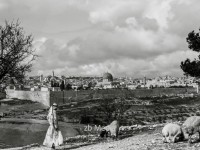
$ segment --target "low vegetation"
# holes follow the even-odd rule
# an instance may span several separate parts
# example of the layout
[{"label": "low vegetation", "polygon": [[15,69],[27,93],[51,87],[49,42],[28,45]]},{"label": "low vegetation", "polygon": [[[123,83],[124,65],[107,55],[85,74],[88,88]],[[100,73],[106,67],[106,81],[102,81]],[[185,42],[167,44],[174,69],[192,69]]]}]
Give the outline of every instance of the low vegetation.
[{"label": "low vegetation", "polygon": [[[200,115],[200,103],[199,96],[187,97],[173,96],[169,97],[164,96],[160,97],[152,97],[138,98],[134,97],[112,98],[97,99],[83,100],[80,102],[75,102],[67,103],[59,107],[58,113],[59,117],[59,121],[78,123],[84,123],[87,127],[87,125],[92,126],[102,127],[108,124],[117,116],[120,120],[120,126],[119,139],[123,139],[125,138],[143,134],[152,135],[153,139],[154,137],[153,133],[161,133],[161,130],[165,123],[170,122],[176,122],[181,125],[189,116],[196,115]],[[14,100],[1,100],[0,102],[1,112],[3,112],[2,117],[7,118],[36,119],[46,120],[48,108],[38,103],[25,100],[12,99]],[[111,139],[99,139],[99,130],[85,130],[85,126],[84,128],[80,129],[80,136],[65,139],[68,145],[81,145],[98,143],[105,142],[109,142]],[[156,138],[163,136],[160,135],[155,137]]]}]

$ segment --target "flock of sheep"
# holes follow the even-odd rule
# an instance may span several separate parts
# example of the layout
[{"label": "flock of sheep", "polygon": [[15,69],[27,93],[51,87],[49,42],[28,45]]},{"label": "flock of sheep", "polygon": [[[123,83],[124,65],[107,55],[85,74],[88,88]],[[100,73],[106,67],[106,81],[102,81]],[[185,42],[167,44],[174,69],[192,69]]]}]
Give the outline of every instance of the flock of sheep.
[{"label": "flock of sheep", "polygon": [[165,142],[169,142],[169,143],[173,142],[174,143],[180,141],[182,141],[188,139],[188,143],[191,144],[191,136],[196,133],[198,132],[199,134],[199,141],[200,139],[200,116],[192,116],[188,118],[187,118],[185,122],[184,122],[182,126],[180,126],[176,124],[171,123],[166,125],[165,126],[162,131],[163,137],[164,137],[163,140]]},{"label": "flock of sheep", "polygon": [[[182,126],[180,126],[177,124],[173,123],[169,123],[164,126],[162,130],[163,140],[163,142],[172,143],[174,143],[180,141],[188,140],[188,143],[191,144],[191,136],[196,133],[198,132],[199,134],[199,141],[200,139],[200,116],[192,116],[188,118],[187,118],[185,122],[184,122]],[[108,135],[109,135],[114,138],[116,138],[118,137],[119,127],[119,122],[116,120],[115,119],[110,125],[106,126],[101,130],[100,135],[102,137],[108,137]]]}]

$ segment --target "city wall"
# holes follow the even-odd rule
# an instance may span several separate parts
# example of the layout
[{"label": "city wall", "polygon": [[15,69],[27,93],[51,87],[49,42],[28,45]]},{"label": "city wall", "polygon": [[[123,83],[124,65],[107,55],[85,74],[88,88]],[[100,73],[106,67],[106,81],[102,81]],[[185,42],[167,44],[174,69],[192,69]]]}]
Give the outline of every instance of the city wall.
[{"label": "city wall", "polygon": [[27,100],[36,101],[42,103],[47,106],[50,106],[50,96],[49,91],[26,91],[14,90],[8,89],[10,90],[6,90],[6,95],[7,93],[6,97],[9,98],[15,98]]},{"label": "city wall", "polygon": [[197,93],[197,89],[195,88],[157,88],[155,89],[146,89],[126,90],[116,89],[96,90],[91,90],[71,91],[73,90],[67,91],[25,91],[11,90],[7,90],[7,97],[12,98],[25,99],[40,102],[48,106],[52,105],[55,101],[58,105],[70,102],[79,101],[87,99],[92,99],[108,97],[146,97],[159,96],[166,95],[170,96],[180,94],[186,94]]},{"label": "city wall", "polygon": [[179,94],[191,94],[191,93],[195,94],[197,93],[197,89],[195,88],[157,88],[155,89],[143,89],[127,90],[115,89],[97,90],[90,90],[72,91],[65,91],[63,92],[59,91],[55,92],[51,92],[50,95],[51,103],[55,102],[58,103],[64,103],[72,101],[78,101],[86,99],[94,99],[108,97],[145,97],[160,96],[164,95],[173,96]]}]

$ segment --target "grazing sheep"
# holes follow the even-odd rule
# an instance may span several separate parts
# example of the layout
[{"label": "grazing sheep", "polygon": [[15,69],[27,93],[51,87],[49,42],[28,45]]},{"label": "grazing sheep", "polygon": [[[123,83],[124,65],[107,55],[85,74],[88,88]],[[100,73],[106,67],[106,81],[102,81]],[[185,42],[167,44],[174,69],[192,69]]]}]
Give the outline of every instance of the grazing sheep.
[{"label": "grazing sheep", "polygon": [[165,125],[163,129],[162,130],[163,138],[163,142],[172,143],[170,142],[176,143],[174,142],[180,141],[184,139],[184,135],[182,130],[180,126],[176,124],[170,123],[166,125]]},{"label": "grazing sheep", "polygon": [[191,143],[191,136],[197,132],[199,133],[199,141],[200,139],[200,116],[192,116],[188,118],[187,118],[183,125],[184,132],[187,134],[188,134],[188,142]]},{"label": "grazing sheep", "polygon": [[106,137],[108,137],[108,133],[110,133],[110,136],[113,137],[117,138],[118,137],[119,127],[119,122],[116,120],[115,120],[109,125],[104,127],[101,131],[100,136],[103,137],[106,135]]},{"label": "grazing sheep", "polygon": [[108,131],[107,131],[104,129],[102,129],[100,133],[100,137],[104,138],[105,136],[108,137]]}]

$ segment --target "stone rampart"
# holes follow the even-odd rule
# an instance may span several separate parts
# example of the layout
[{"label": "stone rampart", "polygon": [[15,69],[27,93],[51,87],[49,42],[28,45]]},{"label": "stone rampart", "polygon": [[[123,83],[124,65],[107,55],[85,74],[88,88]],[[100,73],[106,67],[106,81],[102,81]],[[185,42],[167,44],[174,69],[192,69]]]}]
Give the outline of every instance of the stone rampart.
[{"label": "stone rampart", "polygon": [[60,105],[66,103],[77,101],[77,102],[80,101],[88,99],[95,99],[108,97],[112,98],[117,97],[146,97],[163,96],[161,95],[170,96],[182,94],[195,94],[197,93],[196,88],[158,88],[156,89],[146,89],[126,90],[116,89],[96,90],[90,90],[72,91],[74,90],[66,91],[28,91],[10,90],[10,89],[6,91],[7,95],[7,98],[14,98],[30,100],[35,101],[42,103],[47,106],[51,105],[55,102]]},{"label": "stone rampart", "polygon": [[8,89],[10,90],[6,90],[7,95],[5,96],[8,98],[16,98],[25,100],[29,100],[36,101],[42,103],[47,106],[50,106],[50,91],[28,91],[16,90],[12,90]]}]

